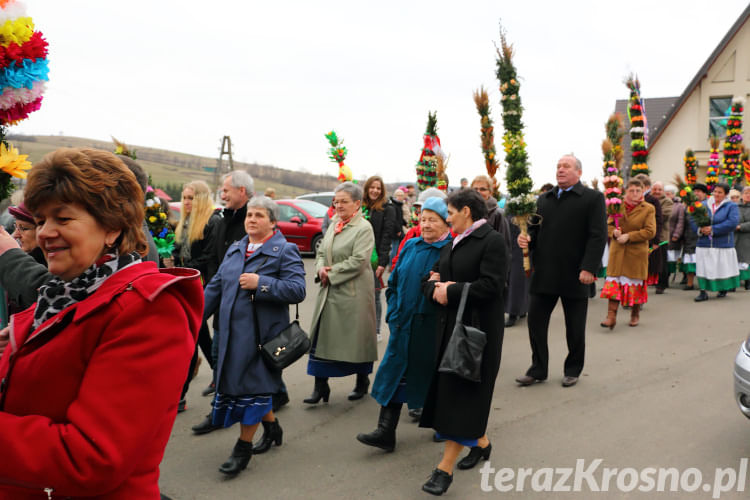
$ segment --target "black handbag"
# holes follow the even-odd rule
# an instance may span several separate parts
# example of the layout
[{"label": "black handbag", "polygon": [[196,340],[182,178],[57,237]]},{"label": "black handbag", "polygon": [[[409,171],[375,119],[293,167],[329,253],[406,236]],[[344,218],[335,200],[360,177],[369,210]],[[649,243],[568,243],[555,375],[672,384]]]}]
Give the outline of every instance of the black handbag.
[{"label": "black handbag", "polygon": [[[295,320],[293,321],[275,337],[264,344],[259,344],[258,349],[267,367],[271,370],[280,371],[289,366],[299,359],[310,350],[311,343],[308,335],[302,328],[299,323],[299,315],[298,304],[295,304],[296,312]],[[254,312],[256,328],[259,336],[259,331],[257,317],[257,308]]]},{"label": "black handbag", "polygon": [[437,372],[450,374],[460,377],[472,382],[481,382],[481,368],[483,353],[487,340],[486,333],[476,328],[463,324],[463,315],[470,285],[468,282],[463,288],[454,328],[443,355]]}]

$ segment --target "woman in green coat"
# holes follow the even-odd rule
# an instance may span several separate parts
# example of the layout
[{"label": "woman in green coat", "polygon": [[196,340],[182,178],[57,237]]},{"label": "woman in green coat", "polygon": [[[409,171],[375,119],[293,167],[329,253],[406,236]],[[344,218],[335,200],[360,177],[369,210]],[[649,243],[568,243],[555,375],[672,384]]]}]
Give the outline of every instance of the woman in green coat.
[{"label": "woman in green coat", "polygon": [[362,190],[355,184],[346,181],[335,189],[334,204],[336,213],[330,223],[316,257],[316,280],[321,286],[317,299],[311,329],[312,347],[310,353],[307,372],[316,378],[312,395],[303,402],[314,405],[322,399],[327,403],[330,393],[328,378],[356,375],[356,386],[347,399],[356,400],[367,394],[373,363],[377,358],[377,347],[375,317],[374,285],[371,259],[375,242],[372,226],[361,214]]}]

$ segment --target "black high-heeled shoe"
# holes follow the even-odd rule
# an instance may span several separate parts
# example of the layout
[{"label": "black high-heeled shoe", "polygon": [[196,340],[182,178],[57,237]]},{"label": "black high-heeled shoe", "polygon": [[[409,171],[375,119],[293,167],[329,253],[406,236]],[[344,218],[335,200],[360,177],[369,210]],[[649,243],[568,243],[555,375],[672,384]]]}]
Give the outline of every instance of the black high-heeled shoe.
[{"label": "black high-heeled shoe", "polygon": [[261,454],[268,451],[274,443],[278,446],[282,445],[283,431],[277,418],[274,422],[270,422],[262,421],[264,432],[259,443],[253,447],[253,454]]},{"label": "black high-heeled shoe", "polygon": [[230,456],[227,461],[220,466],[219,471],[230,476],[235,476],[240,472],[246,468],[252,456],[253,452],[252,443],[238,439]]},{"label": "black high-heeled shoe", "polygon": [[481,459],[485,460],[489,459],[492,447],[491,442],[487,447],[483,448],[477,446],[471,447],[469,454],[457,463],[457,468],[463,470],[467,470],[476,466]]},{"label": "black high-heeled shoe", "polygon": [[303,400],[304,403],[309,404],[316,404],[322,399],[326,404],[329,400],[330,392],[330,388],[328,384],[328,379],[324,377],[315,377],[315,384],[314,389],[310,397]]},{"label": "black high-heeled shoe", "polygon": [[348,400],[358,400],[365,396],[368,392],[369,385],[370,383],[368,374],[357,374],[355,386],[352,392],[348,396]]},{"label": "black high-heeled shoe", "polygon": [[446,492],[452,482],[453,475],[436,468],[433,472],[429,480],[423,485],[422,490],[433,495],[439,496]]}]

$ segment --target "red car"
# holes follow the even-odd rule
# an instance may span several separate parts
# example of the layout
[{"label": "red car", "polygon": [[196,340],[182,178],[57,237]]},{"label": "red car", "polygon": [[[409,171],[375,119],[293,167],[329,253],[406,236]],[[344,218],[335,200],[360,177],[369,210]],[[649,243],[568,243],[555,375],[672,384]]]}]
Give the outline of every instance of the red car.
[{"label": "red car", "polygon": [[311,252],[316,253],[319,245],[322,240],[322,224],[328,207],[313,201],[301,199],[285,199],[276,201],[279,208],[279,218],[277,224],[278,228],[288,241],[296,244],[301,252]]}]

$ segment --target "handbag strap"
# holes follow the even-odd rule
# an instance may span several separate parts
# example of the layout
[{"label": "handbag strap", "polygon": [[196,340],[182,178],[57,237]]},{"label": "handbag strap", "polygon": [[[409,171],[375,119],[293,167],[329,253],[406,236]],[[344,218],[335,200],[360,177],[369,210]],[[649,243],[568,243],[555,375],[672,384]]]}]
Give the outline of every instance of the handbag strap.
[{"label": "handbag strap", "polygon": [[470,286],[470,283],[466,283],[462,290],[462,292],[456,318],[456,322],[462,322],[465,307]]}]

